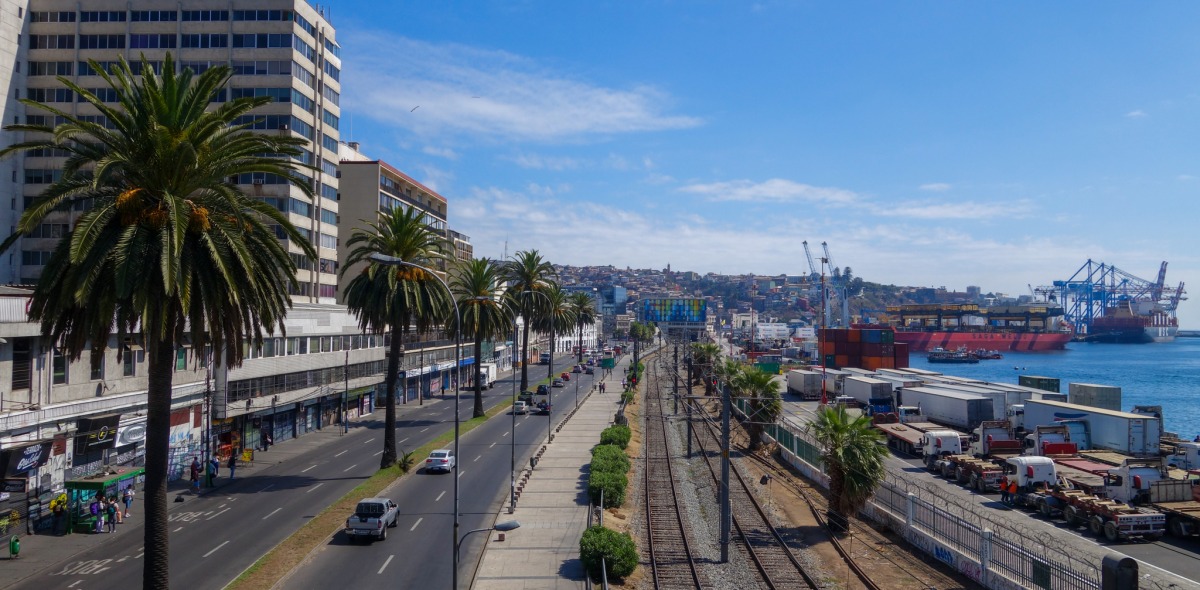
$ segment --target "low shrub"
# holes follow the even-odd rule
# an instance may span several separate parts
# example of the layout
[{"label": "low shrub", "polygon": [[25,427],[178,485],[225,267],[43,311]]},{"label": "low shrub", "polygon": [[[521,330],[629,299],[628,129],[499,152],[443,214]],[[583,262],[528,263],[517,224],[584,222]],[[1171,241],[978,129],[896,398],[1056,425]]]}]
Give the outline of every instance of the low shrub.
[{"label": "low shrub", "polygon": [[591,472],[604,471],[609,471],[619,473],[626,473],[629,469],[631,464],[629,458],[621,448],[615,445],[608,444],[604,445],[599,445],[594,448],[592,453]]},{"label": "low shrub", "polygon": [[580,556],[585,569],[592,578],[597,580],[601,578],[602,562],[609,578],[623,578],[631,574],[637,566],[639,558],[635,543],[629,533],[622,533],[597,525],[586,529],[580,539]]},{"label": "low shrub", "polygon": [[622,400],[625,404],[630,405],[634,404],[635,396],[633,391],[622,392]]},{"label": "low shrub", "polygon": [[627,426],[614,425],[609,427],[602,431],[599,444],[604,445],[610,444],[615,445],[622,449],[626,448],[631,438],[631,429]]},{"label": "low shrub", "polygon": [[597,504],[601,499],[601,491],[603,491],[603,508],[610,508],[619,507],[624,501],[628,481],[624,472],[602,471],[592,471],[589,476],[588,489],[589,497]]}]

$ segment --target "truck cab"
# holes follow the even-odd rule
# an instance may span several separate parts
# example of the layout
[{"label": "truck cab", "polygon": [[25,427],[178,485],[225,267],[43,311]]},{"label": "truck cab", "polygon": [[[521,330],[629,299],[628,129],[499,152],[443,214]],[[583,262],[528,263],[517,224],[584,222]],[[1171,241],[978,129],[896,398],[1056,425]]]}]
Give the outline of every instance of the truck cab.
[{"label": "truck cab", "polygon": [[1031,491],[1038,488],[1047,489],[1059,484],[1055,462],[1051,458],[1036,456],[1019,456],[1008,458],[1005,463],[1006,467],[1005,471],[1010,479],[1015,479],[1021,491]]},{"label": "truck cab", "polygon": [[1174,453],[1168,456],[1168,462],[1170,466],[1187,471],[1200,470],[1200,443],[1196,442],[1179,443]]},{"label": "truck cab", "polygon": [[1019,455],[1022,451],[1022,443],[1013,437],[1010,430],[1010,422],[1005,421],[985,421],[971,433],[970,454],[976,457],[1003,456]]},{"label": "truck cab", "polygon": [[899,422],[903,424],[908,423],[921,422],[923,417],[922,416],[919,407],[913,406],[899,406],[897,409],[897,415]]},{"label": "truck cab", "polygon": [[1105,487],[1107,497],[1117,501],[1138,505],[1149,503],[1151,499],[1151,488],[1154,483],[1167,478],[1160,459],[1128,459],[1123,465],[1110,469],[1104,477]]},{"label": "truck cab", "polygon": [[1034,456],[1067,455],[1075,455],[1079,449],[1070,439],[1067,427],[1062,425],[1042,425],[1035,427],[1035,431],[1027,435],[1024,440],[1025,455]]},{"label": "truck cab", "polygon": [[924,454],[924,461],[927,467],[932,470],[940,469],[938,463],[943,457],[962,454],[963,450],[960,432],[951,430],[931,430],[924,433],[921,438],[921,444]]}]

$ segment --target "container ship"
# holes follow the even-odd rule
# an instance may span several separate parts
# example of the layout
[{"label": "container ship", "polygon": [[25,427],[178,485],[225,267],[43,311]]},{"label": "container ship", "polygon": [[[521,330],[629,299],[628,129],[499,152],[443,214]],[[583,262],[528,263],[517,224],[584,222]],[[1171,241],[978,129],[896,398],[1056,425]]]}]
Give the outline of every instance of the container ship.
[{"label": "container ship", "polygon": [[886,307],[890,325],[895,331],[895,342],[908,344],[910,351],[926,352],[939,348],[952,351],[956,349],[1034,352],[1063,350],[1072,337],[1069,327],[1062,321],[1063,309],[1057,305],[1046,304],[981,307],[976,304],[918,304]]},{"label": "container ship", "polygon": [[1113,343],[1140,343],[1169,342],[1175,339],[1178,328],[1176,316],[1155,306],[1145,310],[1135,310],[1132,301],[1124,301],[1115,306],[1106,308],[1102,316],[1093,319],[1087,333],[1080,339],[1090,342]]}]

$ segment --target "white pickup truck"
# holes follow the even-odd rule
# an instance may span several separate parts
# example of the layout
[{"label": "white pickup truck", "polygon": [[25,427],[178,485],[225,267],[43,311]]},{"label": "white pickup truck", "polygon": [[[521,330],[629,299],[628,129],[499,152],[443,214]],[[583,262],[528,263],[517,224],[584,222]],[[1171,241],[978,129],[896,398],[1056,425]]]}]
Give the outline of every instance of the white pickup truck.
[{"label": "white pickup truck", "polygon": [[347,519],[346,523],[345,532],[352,542],[361,537],[382,539],[386,539],[386,528],[397,526],[398,508],[396,503],[386,498],[368,498],[362,500],[358,503],[354,514]]}]

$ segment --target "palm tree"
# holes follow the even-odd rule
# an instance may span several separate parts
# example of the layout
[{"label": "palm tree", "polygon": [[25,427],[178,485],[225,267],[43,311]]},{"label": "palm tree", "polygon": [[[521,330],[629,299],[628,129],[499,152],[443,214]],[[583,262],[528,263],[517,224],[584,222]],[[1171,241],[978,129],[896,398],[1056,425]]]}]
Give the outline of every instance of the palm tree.
[{"label": "palm tree", "polygon": [[574,292],[569,298],[569,303],[575,316],[578,329],[578,363],[583,364],[583,347],[582,342],[584,325],[594,323],[596,318],[596,311],[593,298],[587,292]]},{"label": "palm tree", "polygon": [[808,425],[807,432],[813,436],[822,448],[822,456],[826,474],[830,477],[831,521],[839,523],[844,527],[847,516],[858,512],[874,492],[885,475],[885,459],[888,454],[881,435],[872,425],[870,419],[865,416],[851,417],[842,406],[827,406],[818,412],[816,420]]},{"label": "palm tree", "polygon": [[694,378],[703,380],[705,387],[705,395],[710,397],[713,393],[713,386],[711,377],[715,366],[719,362],[721,354],[721,349],[719,345],[715,343],[692,343],[692,352],[693,364],[701,369],[696,371]]},{"label": "palm tree", "polygon": [[568,301],[568,296],[557,283],[551,283],[549,289],[545,292],[548,300],[542,310],[543,314],[536,319],[536,328],[539,332],[548,333],[550,337],[550,358],[549,376],[552,381],[554,377],[553,366],[553,355],[555,351],[556,334],[568,333],[575,325],[574,309]]},{"label": "palm tree", "polygon": [[546,292],[552,280],[557,276],[552,264],[545,260],[537,250],[518,251],[513,259],[505,264],[505,275],[509,282],[509,291],[513,303],[525,320],[523,330],[521,380],[521,391],[528,390],[527,361],[529,357],[529,335],[531,324],[541,315],[544,308],[544,298],[531,296],[523,293],[534,291]]},{"label": "palm tree", "polygon": [[750,438],[750,450],[756,450],[761,445],[761,437],[766,425],[774,423],[782,413],[782,407],[778,383],[774,379],[774,375],[752,366],[741,370],[732,380],[732,392],[735,396],[748,398],[746,421],[744,425]]},{"label": "palm tree", "polygon": [[501,285],[503,281],[503,268],[490,259],[482,258],[467,261],[457,265],[453,271],[450,287],[457,299],[462,320],[461,333],[464,337],[472,337],[474,345],[474,391],[475,399],[473,417],[485,416],[482,395],[481,361],[483,340],[504,337],[512,321],[509,308],[501,303]]},{"label": "palm tree", "polygon": [[245,337],[255,346],[280,327],[290,305],[288,288],[296,288],[295,267],[285,246],[275,236],[276,227],[307,256],[316,257],[314,249],[276,208],[245,195],[231,179],[250,172],[278,175],[311,195],[310,183],[294,160],[307,142],[296,137],[250,133],[233,121],[268,102],[269,98],[240,98],[212,105],[229,81],[231,68],[218,65],[195,77],[189,69],[178,73],[171,54],[166,55],[161,76],[148,66],[136,77],[123,58],[109,72],[92,60],[91,66],[115,92],[116,106],[64,78],[58,80],[97,110],[110,125],[86,120],[52,106],[23,99],[26,106],[54,114],[64,122],[57,126],[13,125],[6,129],[34,134],[33,139],[3,149],[0,156],[31,150],[61,150],[68,154],[60,180],[50,185],[23,214],[13,234],[0,247],[5,252],[53,213],[83,209],[72,230],[57,244],[32,295],[28,316],[41,324],[41,335],[75,361],[88,349],[102,353],[112,336],[139,338],[147,353],[148,369],[143,588],[169,588],[167,489],[172,384],[176,351],[185,335],[197,351],[216,350],[229,367],[241,364]]},{"label": "palm tree", "polygon": [[377,222],[365,222],[367,227],[354,229],[347,243],[350,253],[342,270],[342,278],[358,264],[365,263],[345,287],[345,305],[356,316],[362,329],[378,333],[389,333],[385,384],[387,400],[385,414],[384,447],[381,457],[381,470],[396,463],[396,405],[398,373],[405,352],[403,342],[415,322],[418,332],[424,332],[434,322],[449,316],[450,298],[437,277],[424,270],[407,266],[388,266],[372,260],[372,255],[379,254],[428,267],[440,260],[447,248],[444,238],[424,222],[424,213],[416,208],[380,212]]}]

